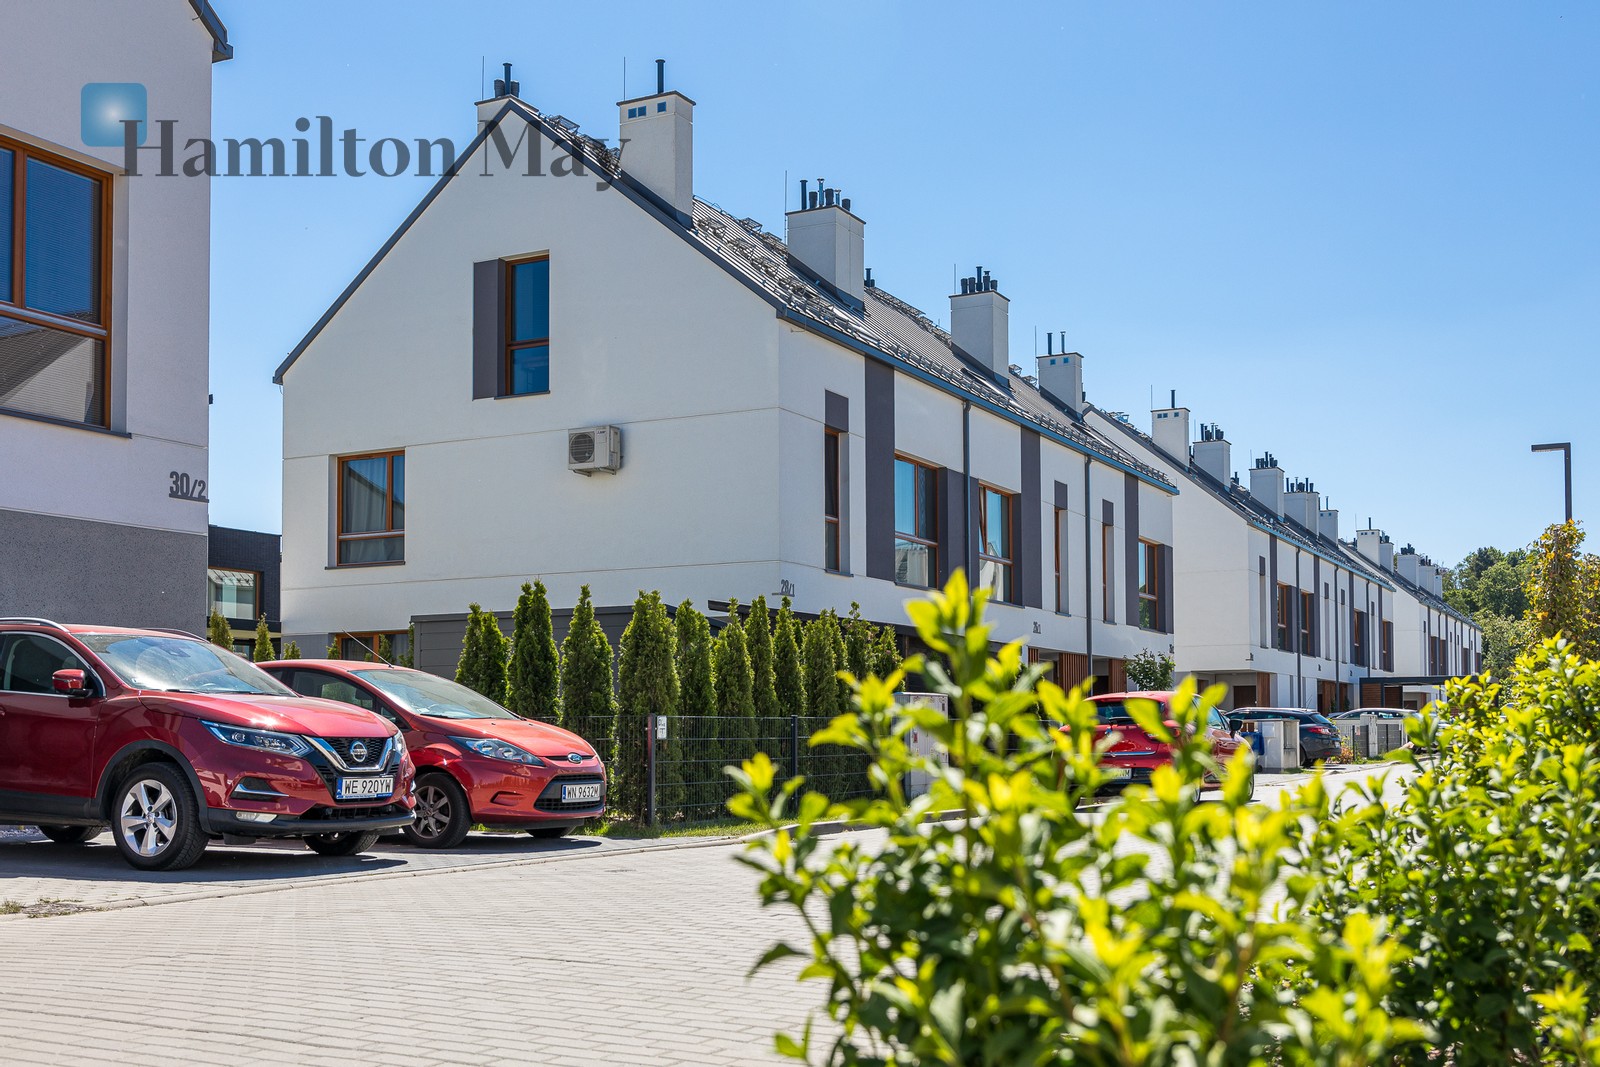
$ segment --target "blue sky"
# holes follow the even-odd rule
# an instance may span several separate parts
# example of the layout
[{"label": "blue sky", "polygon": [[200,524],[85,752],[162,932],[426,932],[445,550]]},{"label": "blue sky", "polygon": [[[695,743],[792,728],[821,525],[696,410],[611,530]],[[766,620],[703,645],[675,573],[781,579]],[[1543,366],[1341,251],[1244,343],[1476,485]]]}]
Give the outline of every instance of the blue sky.
[{"label": "blue sky", "polygon": [[[842,188],[866,223],[866,261],[883,287],[947,322],[952,269],[985,265],[1011,299],[1012,361],[1031,368],[1035,334],[1057,329],[1084,355],[1089,399],[1148,428],[1150,400],[1175,390],[1196,421],[1220,422],[1234,443],[1237,469],[1269,449],[1293,477],[1310,477],[1342,512],[1346,536],[1370,516],[1395,539],[1450,564],[1479,544],[1524,545],[1561,514],[1560,458],[1529,454],[1533,441],[1573,440],[1578,518],[1600,494],[1600,433],[1594,432],[1600,289],[1600,6],[1572,4],[871,4],[835,5],[429,3],[218,2],[237,56],[215,68],[214,137],[293,137],[296,118],[324,115],[367,136],[471,138],[483,67],[513,61],[524,99],[614,139],[618,99],[652,90],[655,58],[666,57],[669,85],[696,99],[696,194],[782,233],[783,196],[805,176]],[[211,515],[216,524],[280,530],[280,396],[271,372],[425,192],[427,178],[218,178],[213,185]]]}]

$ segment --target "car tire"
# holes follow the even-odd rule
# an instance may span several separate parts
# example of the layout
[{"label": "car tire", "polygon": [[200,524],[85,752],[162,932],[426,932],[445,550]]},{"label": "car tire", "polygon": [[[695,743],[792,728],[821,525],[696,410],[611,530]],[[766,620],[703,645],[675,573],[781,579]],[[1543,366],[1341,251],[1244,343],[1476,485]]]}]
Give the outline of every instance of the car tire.
[{"label": "car tire", "polygon": [[351,831],[312,835],[305,838],[306,846],[320,855],[333,857],[355,855],[369,850],[376,844],[380,836],[380,831],[371,830],[367,831]]},{"label": "car tire", "polygon": [[180,870],[193,865],[206,849],[207,837],[200,820],[199,806],[187,777],[179,767],[169,763],[154,762],[140,765],[123,778],[114,793],[110,814],[113,840],[127,862],[139,870]]},{"label": "car tire", "polygon": [[458,847],[464,840],[472,825],[472,816],[466,794],[459,784],[448,774],[432,773],[418,779],[415,787],[416,805],[416,820],[403,830],[406,839],[416,847],[441,849]]},{"label": "car tire", "polygon": [[41,825],[36,828],[52,842],[62,845],[75,845],[82,844],[98,834],[99,829],[94,827],[54,825],[50,826]]},{"label": "car tire", "polygon": [[560,827],[542,827],[530,828],[525,831],[529,836],[538,839],[558,839],[563,838],[574,832],[576,828],[571,826],[562,826]]},{"label": "car tire", "polygon": [[1257,783],[1257,773],[1255,767],[1252,765],[1248,773],[1245,801],[1254,801]]}]

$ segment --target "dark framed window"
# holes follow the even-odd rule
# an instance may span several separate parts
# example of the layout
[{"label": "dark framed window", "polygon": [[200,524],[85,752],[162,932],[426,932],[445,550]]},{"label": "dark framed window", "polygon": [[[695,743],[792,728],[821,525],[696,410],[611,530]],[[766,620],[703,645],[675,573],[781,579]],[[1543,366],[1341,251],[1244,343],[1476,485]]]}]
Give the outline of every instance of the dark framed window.
[{"label": "dark framed window", "polygon": [[1317,656],[1317,651],[1314,640],[1315,593],[1308,591],[1300,591],[1300,649],[1303,654]]},{"label": "dark framed window", "polygon": [[110,266],[112,185],[108,176],[17,142],[0,138],[0,408],[65,423],[102,428],[110,427]]},{"label": "dark framed window", "polygon": [[1068,547],[1067,536],[1070,519],[1068,511],[1058,507],[1054,511],[1054,543],[1055,611],[1060,614],[1069,614],[1068,583],[1066,579],[1068,563]]},{"label": "dark framed window", "polygon": [[895,462],[895,562],[897,583],[926,588],[932,587],[938,579],[937,510],[937,469],[897,455]]},{"label": "dark framed window", "polygon": [[993,487],[981,486],[979,500],[979,586],[990,589],[994,599],[1009,602],[1013,600],[1013,534],[1011,518],[1012,495]]},{"label": "dark framed window", "polygon": [[824,452],[824,469],[825,569],[839,573],[842,569],[842,461],[844,449],[844,433],[829,428],[825,431]]},{"label": "dark framed window", "polygon": [[1162,632],[1165,628],[1161,608],[1160,545],[1140,539],[1138,549],[1137,572],[1138,576],[1139,624],[1142,629]]},{"label": "dark framed window", "polygon": [[229,620],[245,620],[253,623],[260,615],[260,597],[261,575],[258,571],[212,567],[207,570],[209,601],[209,610]]},{"label": "dark framed window", "polygon": [[1280,650],[1293,651],[1295,646],[1291,643],[1293,603],[1292,590],[1288,585],[1280,583],[1276,587],[1275,643],[1274,647]]},{"label": "dark framed window", "polygon": [[511,396],[545,393],[550,390],[550,305],[548,256],[506,263],[506,338],[504,395]]},{"label": "dark framed window", "polygon": [[401,451],[340,458],[338,462],[338,502],[337,565],[344,566],[400,563],[404,560],[405,499],[405,454]]},{"label": "dark framed window", "polygon": [[1380,657],[1381,669],[1388,671],[1393,671],[1393,622],[1386,620],[1380,625]]},{"label": "dark framed window", "polygon": [[1367,638],[1367,628],[1368,616],[1366,612],[1356,611],[1353,615],[1353,619],[1351,631],[1351,659],[1354,664],[1361,666],[1368,666]]}]

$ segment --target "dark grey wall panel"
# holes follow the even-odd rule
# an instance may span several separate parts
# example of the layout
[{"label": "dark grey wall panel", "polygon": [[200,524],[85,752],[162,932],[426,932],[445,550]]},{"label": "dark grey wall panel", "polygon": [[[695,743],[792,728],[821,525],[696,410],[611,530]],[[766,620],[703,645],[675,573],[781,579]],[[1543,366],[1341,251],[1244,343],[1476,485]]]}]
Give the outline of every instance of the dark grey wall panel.
[{"label": "dark grey wall panel", "polygon": [[1070,486],[1057,480],[1054,484],[1054,506],[1059,509],[1068,509],[1071,505],[1071,499]]},{"label": "dark grey wall panel", "polygon": [[1125,601],[1125,623],[1137,626],[1140,618],[1138,578],[1139,554],[1140,545],[1138,480],[1132,474],[1124,474]]},{"label": "dark grey wall panel", "polygon": [[825,391],[825,425],[830,429],[846,433],[849,429],[849,401],[848,397],[829,391]]},{"label": "dark grey wall panel", "polygon": [[65,623],[88,623],[137,627],[170,627],[204,634],[207,614],[208,536],[0,509],[0,616],[39,616]]},{"label": "dark grey wall panel", "polygon": [[1158,555],[1160,569],[1159,578],[1159,590],[1160,612],[1163,623],[1163,632],[1170,634],[1175,633],[1173,575],[1173,557],[1174,547],[1170,545],[1160,547]]},{"label": "dark grey wall panel", "polygon": [[[208,532],[208,566],[220,568],[260,571],[259,610],[266,615],[270,630],[278,631],[280,624],[280,606],[281,536],[274,534],[211,525]],[[256,619],[230,621],[255,627]]]},{"label": "dark grey wall panel", "polygon": [[940,525],[938,534],[939,548],[939,576],[941,583],[947,582],[955,570],[966,568],[967,546],[967,525],[962,471],[943,467],[939,472],[938,503]]},{"label": "dark grey wall panel", "polygon": [[893,581],[895,577],[894,528],[895,383],[893,367],[869,359],[865,365],[864,408],[862,430],[865,447],[865,503],[866,573],[870,577]]},{"label": "dark grey wall panel", "polygon": [[475,263],[473,270],[473,360],[472,375],[474,399],[497,397],[501,392],[505,338],[504,263],[497,259]]},{"label": "dark grey wall panel", "polygon": [[1043,575],[1045,568],[1042,546],[1042,515],[1040,461],[1041,437],[1036,431],[1025,429],[1021,433],[1021,482],[1016,565],[1021,569],[1015,573],[1020,582],[1020,595],[1023,605],[1034,607],[1043,607]]},{"label": "dark grey wall panel", "polygon": [[1267,641],[1267,647],[1276,648],[1276,631],[1279,624],[1278,597],[1279,572],[1278,555],[1278,539],[1274,535],[1269,535],[1268,571],[1269,577],[1268,592],[1271,627]]}]

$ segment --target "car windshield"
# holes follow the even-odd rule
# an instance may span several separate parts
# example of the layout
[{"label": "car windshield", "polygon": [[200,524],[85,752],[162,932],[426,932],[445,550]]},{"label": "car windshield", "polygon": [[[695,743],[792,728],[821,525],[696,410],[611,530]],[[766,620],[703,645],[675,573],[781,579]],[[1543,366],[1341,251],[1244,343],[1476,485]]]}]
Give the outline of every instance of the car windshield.
[{"label": "car windshield", "polygon": [[1128,703],[1120,700],[1112,701],[1094,701],[1099,723],[1124,723],[1133,721],[1133,717],[1128,708]]},{"label": "car windshield", "polygon": [[129,685],[137,689],[199,693],[229,693],[293,696],[293,691],[234,653],[198,639],[159,635],[78,633],[74,636],[98,656]]},{"label": "car windshield", "polygon": [[517,719],[516,715],[476,692],[452,681],[419,671],[387,669],[370,669],[351,672],[412,713],[437,719]]}]

